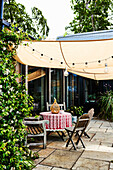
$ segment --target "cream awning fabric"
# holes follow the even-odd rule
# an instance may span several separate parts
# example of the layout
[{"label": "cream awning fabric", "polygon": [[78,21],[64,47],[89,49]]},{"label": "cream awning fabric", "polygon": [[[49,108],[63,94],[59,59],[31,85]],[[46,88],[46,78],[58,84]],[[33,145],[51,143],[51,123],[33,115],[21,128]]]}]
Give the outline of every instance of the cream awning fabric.
[{"label": "cream awning fabric", "polygon": [[[113,39],[108,39],[110,40],[99,40],[79,41],[36,41],[32,42],[26,41],[21,44],[17,50],[17,56],[15,56],[15,59],[19,62],[27,65],[40,67],[55,68],[60,68],[62,69],[67,68],[69,72],[85,77],[97,80],[108,80],[113,79],[113,57],[112,59],[113,53]],[[105,64],[107,64],[108,69],[108,73],[105,73]],[[26,46],[24,45],[27,44]]]}]

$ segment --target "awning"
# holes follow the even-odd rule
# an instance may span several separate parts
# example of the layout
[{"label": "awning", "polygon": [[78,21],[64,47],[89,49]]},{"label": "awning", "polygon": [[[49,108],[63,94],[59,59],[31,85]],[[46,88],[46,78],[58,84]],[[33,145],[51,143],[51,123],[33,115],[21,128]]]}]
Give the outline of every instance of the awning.
[{"label": "awning", "polygon": [[42,77],[46,75],[45,73],[46,72],[41,69],[38,70],[32,73],[28,74],[28,81],[31,81]]},{"label": "awning", "polygon": [[[113,53],[113,39],[109,39],[105,40],[96,40],[76,41],[32,41],[34,42],[25,41],[21,44],[17,50],[17,56],[15,56],[15,59],[19,62],[26,65],[41,67],[54,68],[59,68],[63,69],[67,68],[69,72],[71,72],[81,76],[97,80],[108,80],[113,79],[113,57],[112,59]],[[108,71],[107,74],[105,68],[107,67]]]}]

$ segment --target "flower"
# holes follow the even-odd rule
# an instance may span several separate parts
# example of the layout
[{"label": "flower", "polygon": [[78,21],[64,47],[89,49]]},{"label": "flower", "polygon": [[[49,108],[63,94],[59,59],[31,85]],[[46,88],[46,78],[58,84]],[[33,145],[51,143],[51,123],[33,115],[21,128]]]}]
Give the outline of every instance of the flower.
[{"label": "flower", "polygon": [[10,72],[9,68],[8,70],[7,68],[4,74],[4,75],[8,75]]}]

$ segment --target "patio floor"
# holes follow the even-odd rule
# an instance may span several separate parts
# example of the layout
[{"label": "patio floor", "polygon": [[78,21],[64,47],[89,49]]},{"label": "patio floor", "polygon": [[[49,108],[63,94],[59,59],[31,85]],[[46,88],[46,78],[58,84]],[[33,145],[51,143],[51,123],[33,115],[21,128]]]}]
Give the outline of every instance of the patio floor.
[{"label": "patio floor", "polygon": [[[86,147],[85,150],[82,146],[80,142],[76,150],[74,150],[71,144],[70,144],[68,148],[65,147],[66,142],[62,141],[59,136],[55,133],[52,134],[48,137],[47,142],[47,148],[42,150],[42,146],[34,148],[32,148],[33,153],[34,152],[38,151],[39,155],[39,158],[35,160],[36,167],[32,170],[62,170],[66,169],[79,170],[113,170],[113,159],[113,122],[104,121],[94,119],[96,120],[91,120],[91,121],[87,129],[87,131],[90,137],[90,139],[84,136],[82,138]],[[73,139],[76,140],[76,139],[77,138]]]}]

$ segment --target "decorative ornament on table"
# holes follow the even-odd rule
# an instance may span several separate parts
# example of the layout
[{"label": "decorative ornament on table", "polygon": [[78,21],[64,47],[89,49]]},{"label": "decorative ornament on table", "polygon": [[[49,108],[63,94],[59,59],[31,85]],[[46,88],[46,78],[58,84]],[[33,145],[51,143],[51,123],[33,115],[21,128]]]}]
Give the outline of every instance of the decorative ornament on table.
[{"label": "decorative ornament on table", "polygon": [[53,114],[58,114],[60,110],[60,108],[57,102],[56,103],[56,99],[54,97],[54,102],[51,107],[50,109]]}]

